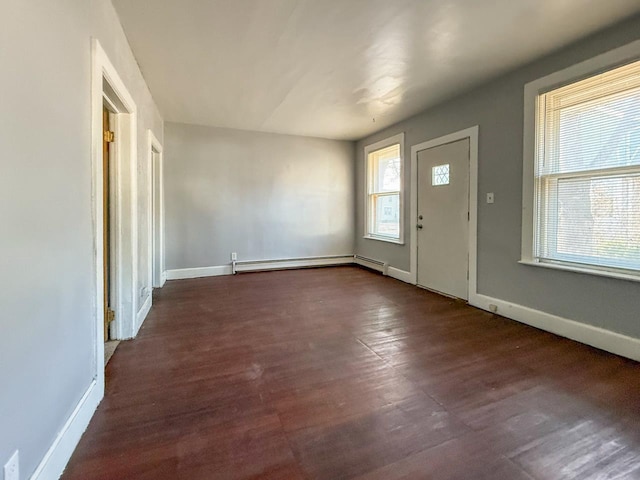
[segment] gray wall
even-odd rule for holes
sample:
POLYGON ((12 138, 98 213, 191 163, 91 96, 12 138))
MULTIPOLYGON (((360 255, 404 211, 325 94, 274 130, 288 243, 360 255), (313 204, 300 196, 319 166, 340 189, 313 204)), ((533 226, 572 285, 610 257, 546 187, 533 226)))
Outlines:
MULTIPOLYGON (((640 283, 520 265, 521 231, 523 143, 523 90, 526 83, 640 38, 640 16, 623 23, 493 81, 481 87, 431 109, 358 142, 356 149, 357 193, 356 232, 364 231, 364 146, 400 132, 405 132, 406 167, 405 172, 406 200, 410 199, 410 149, 413 145, 479 124, 478 289, 479 293, 636 337, 640 337, 640 283), (495 192, 495 204, 489 205, 483 201, 487 192, 495 192)), ((409 241, 403 246, 365 239, 356 234, 356 253, 389 262, 391 266, 409 271, 409 241)), ((407 206, 405 210, 405 239, 410 240, 410 229, 414 224, 407 206)))
POLYGON ((349 142, 170 123, 165 123, 165 140, 166 269, 216 266, 230 264, 230 252, 237 252, 239 260, 260 260, 346 254, 353 254, 354 164, 354 144, 349 142))
MULTIPOLYGON (((145 190, 146 129, 151 128, 161 137, 162 121, 131 52, 110 0, 71 0, 60 2, 25 0, 4 0, 2 4, 2 27, 0 31, 0 106, 0 282, 0 466, 16 448, 20 450, 21 478, 29 478, 67 420, 94 377, 93 363, 96 322, 94 310, 94 283, 91 184, 91 112, 90 107, 91 70, 90 37, 97 37, 123 79, 138 106, 140 192, 145 190)), ((140 242, 145 245, 147 207, 144 197, 140 202, 140 242)), ((146 249, 140 248, 142 282, 146 281, 146 249)))

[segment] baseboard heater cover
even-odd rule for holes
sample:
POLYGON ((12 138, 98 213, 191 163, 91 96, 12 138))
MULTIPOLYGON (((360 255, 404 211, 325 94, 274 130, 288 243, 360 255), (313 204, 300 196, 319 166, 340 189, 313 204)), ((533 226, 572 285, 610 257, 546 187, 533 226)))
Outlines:
POLYGON ((350 264, 354 263, 354 259, 353 255, 334 255, 332 256, 308 257, 285 259, 261 260, 238 261, 234 262, 234 269, 233 273, 249 272, 301 268, 309 268, 350 264))
POLYGON ((388 275, 388 270, 389 266, 387 262, 384 262, 359 255, 354 255, 354 259, 356 264, 378 271, 384 274, 384 275, 388 275))

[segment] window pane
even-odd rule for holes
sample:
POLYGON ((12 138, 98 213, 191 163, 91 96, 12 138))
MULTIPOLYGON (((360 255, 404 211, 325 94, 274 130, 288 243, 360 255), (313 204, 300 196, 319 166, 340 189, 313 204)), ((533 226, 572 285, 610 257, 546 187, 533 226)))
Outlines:
POLYGON ((565 173, 570 172, 636 165, 640 165, 640 89, 633 92, 625 92, 561 110, 559 115, 558 150, 558 161, 552 171, 565 173))
POLYGON ((396 238, 400 238, 400 198, 399 194, 389 194, 385 195, 374 195, 372 199, 373 214, 372 223, 372 234, 396 238))
POLYGON ((640 174, 631 176, 603 177, 559 180, 557 198, 558 217, 557 222, 557 254, 559 259, 623 268, 640 268, 640 174))
POLYGON ((370 154, 370 165, 372 170, 371 189, 370 193, 396 192, 400 191, 401 181, 401 171, 400 146, 396 144, 370 154))

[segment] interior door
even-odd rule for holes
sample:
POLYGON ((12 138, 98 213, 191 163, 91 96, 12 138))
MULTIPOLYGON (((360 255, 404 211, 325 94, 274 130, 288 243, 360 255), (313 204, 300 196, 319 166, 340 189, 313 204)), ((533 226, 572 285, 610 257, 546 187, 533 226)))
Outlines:
POLYGON ((112 309, 110 308, 111 288, 111 249, 110 234, 111 226, 110 218, 111 214, 110 203, 110 150, 109 145, 113 140, 113 134, 110 130, 109 118, 110 114, 109 110, 103 106, 103 212, 103 264, 104 306, 104 339, 106 342, 109 338, 109 325, 114 317, 112 309))
POLYGON ((418 266, 417 271, 417 282, 420 286, 468 301, 469 210, 469 143, 469 138, 420 151, 417 162, 418 186, 417 251, 418 266))

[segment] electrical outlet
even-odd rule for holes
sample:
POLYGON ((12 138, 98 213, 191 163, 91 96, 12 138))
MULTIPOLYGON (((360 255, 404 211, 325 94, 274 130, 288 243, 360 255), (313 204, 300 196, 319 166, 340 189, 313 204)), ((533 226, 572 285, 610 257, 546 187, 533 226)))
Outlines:
POLYGON ((14 453, 4 466, 4 480, 19 480, 19 452, 17 449, 14 453))
POLYGON ((231 255, 231 260, 233 261, 237 261, 237 254, 236 252, 232 252, 231 255))

